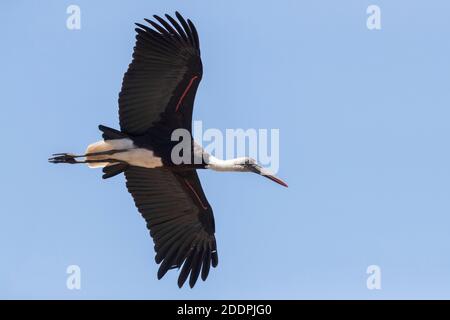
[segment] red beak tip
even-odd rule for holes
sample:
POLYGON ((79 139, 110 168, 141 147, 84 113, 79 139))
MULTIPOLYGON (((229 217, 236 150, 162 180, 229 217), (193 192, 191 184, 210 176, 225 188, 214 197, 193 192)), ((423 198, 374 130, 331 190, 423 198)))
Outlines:
POLYGON ((281 185, 287 188, 288 188, 288 184, 284 183, 286 182, 281 181, 280 184, 281 185))
POLYGON ((288 188, 288 186, 285 182, 278 178, 274 176, 272 176, 271 179, 281 185, 287 188, 288 188))

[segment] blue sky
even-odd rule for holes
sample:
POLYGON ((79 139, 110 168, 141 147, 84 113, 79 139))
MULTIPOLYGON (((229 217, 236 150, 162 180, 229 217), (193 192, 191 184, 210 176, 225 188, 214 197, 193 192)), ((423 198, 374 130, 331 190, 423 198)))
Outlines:
POLYGON ((25 1, 11 0, 0 3, 2 122, 0 257, 0 298, 226 299, 231 298, 278 299, 343 298, 373 299, 390 298, 450 298, 450 151, 449 146, 450 89, 449 2, 444 0, 424 1, 347 0, 343 1, 236 1, 25 1), (254 175, 201 172, 201 180, 216 216, 219 265, 204 283, 200 281, 194 289, 176 287, 177 272, 173 271, 158 282, 152 242, 120 176, 103 182, 100 171, 80 166, 53 166, 46 162, 52 152, 83 151, 88 144, 99 139, 98 123, 118 128, 117 98, 123 75, 130 61, 134 39, 134 23, 154 14, 173 13, 176 9, 194 21, 199 31, 205 73, 197 95, 194 119, 202 120, 204 128, 280 128, 280 176, 289 183, 289 190, 254 175), (66 28, 66 7, 74 3, 81 7, 82 30, 71 31, 66 28), (371 3, 381 6, 382 30, 369 31, 366 26, 366 9, 371 3), (66 289, 66 266, 74 264, 81 267, 81 291, 66 289), (367 266, 378 265, 382 273, 382 290, 366 289, 367 266))

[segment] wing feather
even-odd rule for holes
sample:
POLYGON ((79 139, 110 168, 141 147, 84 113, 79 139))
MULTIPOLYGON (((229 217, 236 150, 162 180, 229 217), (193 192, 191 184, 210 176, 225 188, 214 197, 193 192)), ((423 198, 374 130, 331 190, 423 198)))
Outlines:
POLYGON ((182 268, 179 275, 178 283, 181 287, 189 276, 189 286, 194 286, 200 274, 204 281, 208 275, 210 266, 217 266, 217 261, 214 219, 213 212, 204 194, 195 169, 180 173, 176 173, 164 168, 149 169, 140 167, 128 166, 125 171, 128 190, 132 195, 139 211, 146 221, 155 245, 155 260, 160 266, 157 275, 160 280, 171 268, 182 268))
POLYGON ((152 134, 151 128, 155 126, 167 127, 168 130, 163 130, 165 137, 158 136, 159 139, 170 140, 170 133, 177 128, 183 128, 191 130, 192 112, 195 95, 202 76, 202 67, 197 32, 192 23, 187 23, 180 14, 175 13, 180 23, 168 15, 165 16, 169 22, 160 17, 155 15, 156 22, 148 19, 144 19, 150 26, 136 22, 136 43, 133 54, 133 59, 123 79, 121 91, 119 95, 119 115, 121 131, 130 135, 137 135, 152 134), (189 89, 186 96, 183 95, 190 82, 195 77, 195 82, 189 89), (183 104, 182 108, 175 108, 179 103, 183 104))

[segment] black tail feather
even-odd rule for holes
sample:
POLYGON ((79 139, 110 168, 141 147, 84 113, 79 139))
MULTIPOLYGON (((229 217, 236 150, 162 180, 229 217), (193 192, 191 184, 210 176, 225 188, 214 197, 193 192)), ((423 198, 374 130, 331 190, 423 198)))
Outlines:
POLYGON ((98 126, 99 130, 103 132, 103 134, 102 136, 104 140, 111 140, 118 139, 122 139, 127 137, 127 135, 115 129, 111 128, 101 125, 98 126))
MULTIPOLYGON (((114 165, 106 166, 103 170, 104 173, 103 178, 106 179, 114 176, 119 174, 125 170, 128 165, 119 161, 115 159, 87 159, 88 156, 111 155, 116 152, 120 152, 125 150, 108 150, 106 151, 90 153, 82 155, 77 155, 69 153, 63 153, 53 154, 51 158, 47 159, 51 163, 66 163, 70 164, 91 163, 117 163, 114 165), (85 158, 83 159, 77 160, 77 158, 85 158)), ((127 135, 117 130, 101 125, 99 125, 99 130, 103 132, 102 136, 104 140, 110 140, 127 138, 127 135)))
POLYGON ((107 166, 103 168, 103 173, 105 174, 101 177, 104 179, 107 179, 115 176, 123 172, 127 169, 128 165, 127 163, 118 163, 118 164, 107 166))

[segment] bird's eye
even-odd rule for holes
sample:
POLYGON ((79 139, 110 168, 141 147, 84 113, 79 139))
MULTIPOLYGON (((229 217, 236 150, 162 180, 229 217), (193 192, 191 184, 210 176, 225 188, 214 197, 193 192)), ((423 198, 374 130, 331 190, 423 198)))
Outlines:
POLYGON ((245 165, 249 166, 253 166, 255 165, 255 161, 252 159, 246 159, 245 161, 245 165))

